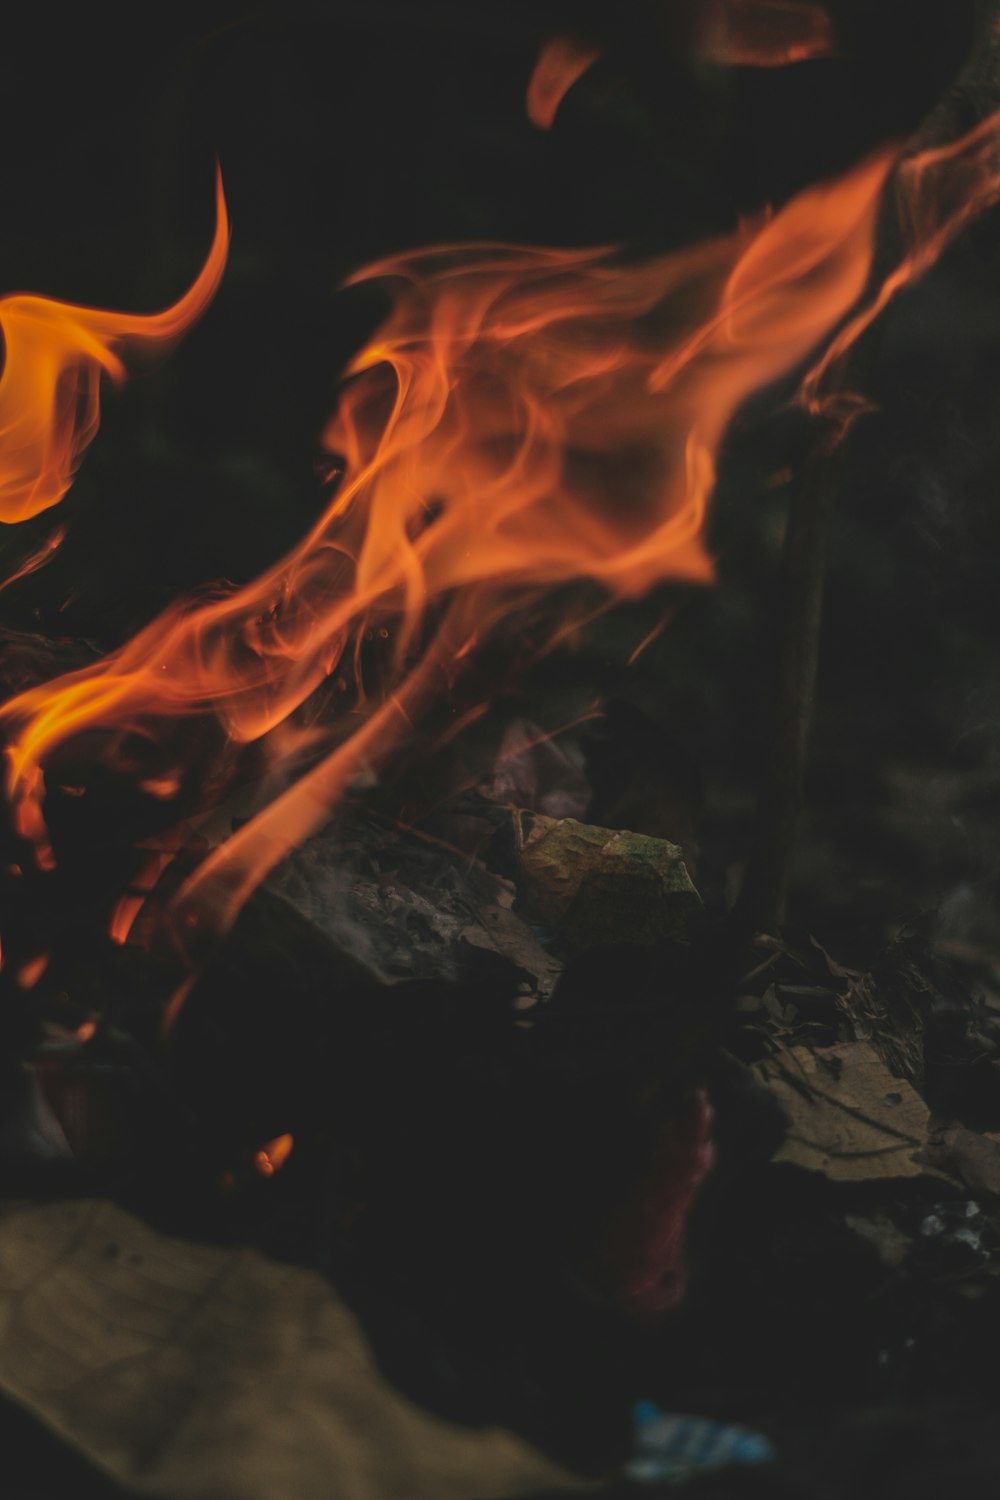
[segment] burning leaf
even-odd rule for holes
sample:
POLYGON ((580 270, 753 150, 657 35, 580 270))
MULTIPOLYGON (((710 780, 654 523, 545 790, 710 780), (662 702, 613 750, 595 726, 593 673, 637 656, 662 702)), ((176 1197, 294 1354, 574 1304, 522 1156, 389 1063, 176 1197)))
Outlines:
POLYGON ((836 55, 836 43, 831 19, 825 7, 814 0, 710 0, 702 7, 702 26, 698 51, 703 60, 724 66, 779 67, 807 60, 836 55))
POLYGON ((701 904, 678 847, 666 841, 632 833, 592 827, 569 818, 557 819, 520 811, 513 814, 520 903, 527 916, 554 927, 572 948, 611 944, 651 944, 665 938, 684 939, 701 904))
POLYGON ((568 35, 559 35, 548 40, 544 45, 536 62, 526 93, 526 109, 528 117, 539 129, 547 130, 551 128, 560 104, 570 88, 593 64, 601 54, 602 49, 593 43, 568 35))
MULTIPOLYGON (((36 296, 18 295, 0 299, 0 321, 5 353, 0 389, 0 523, 20 522, 58 503, 66 493, 84 453, 98 431, 100 412, 100 378, 102 373, 119 382, 126 376, 122 353, 169 345, 184 333, 208 305, 220 283, 227 255, 228 223, 220 175, 217 184, 217 221, 213 243, 204 267, 187 293, 171 307, 153 316, 121 314, 62 303, 36 296)), ((45 560, 46 549, 21 567, 21 574, 45 560)))
POLYGON ((783 1050, 756 1066, 757 1075, 779 1103, 788 1120, 788 1136, 773 1158, 821 1174, 838 1183, 917 1177, 933 1173, 926 1156, 930 1117, 928 1108, 908 1082, 893 1076, 867 1042, 855 1042, 814 1049, 798 1046, 783 1050))
POLYGON ((457 1427, 424 1412, 397 1394, 381 1377, 353 1315, 320 1275, 272 1263, 254 1251, 221 1249, 164 1238, 109 1203, 65 1203, 13 1212, 0 1221, 0 1387, 133 1493, 179 1500, 318 1500, 343 1492, 361 1500, 499 1500, 503 1497, 584 1487, 506 1431, 457 1427))

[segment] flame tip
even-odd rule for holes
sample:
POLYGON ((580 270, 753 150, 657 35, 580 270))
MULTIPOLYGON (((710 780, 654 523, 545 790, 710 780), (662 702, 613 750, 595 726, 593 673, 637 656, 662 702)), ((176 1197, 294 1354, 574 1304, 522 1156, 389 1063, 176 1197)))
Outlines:
POLYGON ((219 169, 216 188, 216 228, 206 262, 185 295, 166 309, 153 315, 125 314, 28 295, 0 298, 0 321, 6 353, 0 380, 0 427, 5 439, 0 456, 0 521, 8 524, 24 521, 62 501, 100 424, 100 375, 120 384, 128 375, 122 350, 168 345, 184 333, 206 308, 218 288, 225 265, 229 241, 228 213, 219 169))

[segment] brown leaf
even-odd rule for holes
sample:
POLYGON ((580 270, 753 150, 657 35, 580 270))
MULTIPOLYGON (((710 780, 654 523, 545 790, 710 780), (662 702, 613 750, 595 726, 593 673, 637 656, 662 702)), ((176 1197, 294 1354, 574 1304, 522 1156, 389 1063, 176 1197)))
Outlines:
POLYGON ((495 1500, 539 1491, 585 1487, 511 1434, 498 1429, 468 1430, 433 1417, 402 1397, 382 1379, 353 1314, 318 1274, 275 1264, 254 1251, 222 1249, 166 1238, 108 1203, 65 1203, 12 1211, 0 1221, 0 1387, 96 1464, 138 1493, 178 1500, 449 1500, 495 1500))
POLYGON ((893 1076, 868 1042, 854 1042, 814 1049, 798 1046, 782 1050, 755 1067, 758 1076, 774 1095, 788 1119, 788 1135, 773 1159, 821 1173, 833 1181, 864 1181, 916 1177, 933 1171, 924 1160, 929 1128, 929 1110, 908 1082, 893 1076))
POLYGON ((994 1133, 979 1133, 971 1130, 960 1123, 954 1122, 935 1131, 931 1144, 931 1158, 936 1164, 958 1177, 970 1191, 980 1196, 1000 1197, 1000 1138, 994 1133))

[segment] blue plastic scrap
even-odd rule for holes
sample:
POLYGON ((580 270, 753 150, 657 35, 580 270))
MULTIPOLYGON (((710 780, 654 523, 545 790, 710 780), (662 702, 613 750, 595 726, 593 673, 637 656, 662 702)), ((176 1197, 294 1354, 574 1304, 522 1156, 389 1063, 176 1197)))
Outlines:
POLYGON ((633 1411, 635 1454, 624 1470, 627 1478, 638 1483, 653 1483, 680 1479, 710 1470, 728 1467, 764 1464, 774 1461, 775 1454, 771 1444, 765 1437, 744 1428, 694 1416, 663 1412, 651 1402, 641 1401, 633 1411))

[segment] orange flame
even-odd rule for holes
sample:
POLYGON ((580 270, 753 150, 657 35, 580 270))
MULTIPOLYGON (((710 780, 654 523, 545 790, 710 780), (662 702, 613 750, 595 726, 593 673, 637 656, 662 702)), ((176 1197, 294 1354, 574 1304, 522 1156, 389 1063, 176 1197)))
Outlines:
POLYGON ((45 972, 49 963, 49 954, 42 953, 23 963, 19 968, 16 975, 16 983, 23 989, 28 990, 33 989, 45 972))
MULTIPOLYGON (((20 833, 34 843, 41 864, 53 864, 44 818, 44 765, 56 747, 83 731, 103 730, 108 760, 125 730, 156 744, 157 726, 184 716, 215 715, 234 745, 265 738, 274 765, 289 776, 304 742, 291 717, 329 675, 359 667, 365 637, 387 638, 381 696, 371 702, 360 689, 351 711, 310 732, 314 759, 321 734, 327 753, 206 858, 172 901, 171 918, 190 938, 224 932, 256 885, 287 852, 321 824, 351 781, 374 770, 432 700, 446 693, 468 644, 560 585, 591 579, 608 599, 637 595, 666 578, 706 581, 712 574, 702 535, 719 447, 733 413, 751 393, 797 366, 839 323, 861 296, 870 271, 876 214, 893 153, 885 150, 834 183, 811 188, 760 227, 749 243, 737 235, 637 265, 606 252, 490 246, 436 249, 386 260, 361 274, 395 282, 396 307, 375 340, 358 355, 324 440, 342 477, 326 512, 298 547, 254 583, 204 600, 181 600, 105 660, 20 695, 1 710, 10 734, 7 787, 20 833)), ((137 911, 128 897, 116 916, 116 936, 126 933, 137 911)), ((162 767, 136 773, 156 781, 162 767)))
POLYGON ((870 301, 848 320, 803 382, 801 397, 808 410, 817 413, 841 406, 845 417, 851 417, 852 398, 839 395, 845 356, 900 290, 925 274, 968 223, 1000 200, 1000 112, 992 114, 956 141, 915 152, 901 162, 896 175, 896 201, 904 239, 908 246, 898 265, 882 280, 870 301))
POLYGON ((529 120, 540 129, 547 130, 552 127, 558 109, 567 92, 601 55, 602 47, 579 38, 567 35, 558 35, 548 40, 543 46, 535 65, 526 93, 526 110, 529 120))
POLYGON ((291 1134, 285 1133, 268 1142, 255 1153, 253 1160, 254 1167, 262 1176, 271 1177, 285 1164, 293 1149, 294 1139, 291 1134))
POLYGON ((825 8, 813 0, 710 0, 704 9, 698 52, 703 60, 724 66, 778 67, 836 54, 836 42, 831 20, 825 8))
POLYGON ((24 577, 31 575, 47 564, 55 554, 65 537, 67 528, 59 526, 52 533, 38 548, 23 559, 14 572, 0 581, 0 592, 24 577))
POLYGON ((176 855, 181 845, 181 838, 178 830, 172 838, 169 833, 164 842, 164 847, 151 850, 134 878, 128 891, 121 896, 114 909, 109 930, 112 941, 120 945, 126 942, 130 931, 148 896, 155 888, 160 877, 176 855))
POLYGON ((100 377, 102 372, 119 382, 125 378, 124 352, 168 345, 182 335, 206 308, 220 283, 227 255, 228 224, 220 174, 217 180, 217 219, 213 243, 203 269, 187 293, 174 305, 154 316, 129 315, 76 306, 26 294, 0 298, 0 324, 5 346, 5 360, 0 381, 0 523, 20 522, 58 503, 67 491, 83 455, 96 434, 100 418, 100 377))

